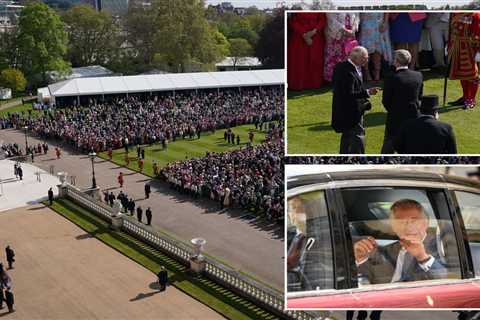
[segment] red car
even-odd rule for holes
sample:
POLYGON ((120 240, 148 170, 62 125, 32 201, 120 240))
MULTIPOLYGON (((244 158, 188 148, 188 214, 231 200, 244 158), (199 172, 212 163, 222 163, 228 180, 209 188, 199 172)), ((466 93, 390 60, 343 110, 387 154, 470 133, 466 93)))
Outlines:
POLYGON ((297 176, 289 178, 287 184, 288 213, 287 232, 287 308, 303 309, 414 308, 434 308, 465 309, 480 308, 480 183, 473 180, 433 173, 385 170, 364 170, 297 176), (402 217, 407 212, 410 216, 402 217))

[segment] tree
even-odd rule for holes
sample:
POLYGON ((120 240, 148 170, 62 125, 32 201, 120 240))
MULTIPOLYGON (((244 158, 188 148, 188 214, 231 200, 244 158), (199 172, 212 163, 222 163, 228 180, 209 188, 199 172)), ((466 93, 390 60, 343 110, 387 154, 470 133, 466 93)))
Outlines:
POLYGON ((20 92, 24 91, 26 86, 27 82, 23 74, 20 70, 12 68, 8 68, 8 69, 3 70, 0 75, 0 86, 6 87, 11 89, 14 95, 18 92, 20 92))
POLYGON ((229 39, 230 47, 230 54, 232 58, 233 62, 233 67, 235 71, 236 69, 237 63, 241 62, 245 57, 251 56, 253 49, 249 42, 246 40, 242 38, 235 38, 233 39, 229 39))
POLYGON ((313 0, 311 5, 310 6, 310 10, 334 10, 335 8, 335 6, 331 0, 313 0))
POLYGON ((17 28, 13 28, 0 33, 0 70, 5 69, 11 67, 15 68, 18 63, 18 59, 17 40, 16 42, 17 34, 17 28))
POLYGON ((215 37, 215 28, 210 25, 205 17, 205 5, 203 0, 155 0, 152 4, 152 10, 154 10, 156 15, 155 40, 155 51, 158 55, 163 63, 169 66, 171 70, 184 72, 190 64, 197 65, 206 66, 218 60, 219 56, 218 49, 215 37))
POLYGON ((67 27, 67 31, 69 39, 68 53, 68 57, 73 66, 85 66, 95 64, 105 65, 113 60, 119 47, 119 31, 112 18, 109 14, 103 11, 99 12, 89 5, 75 5, 64 14, 62 18, 67 27))
POLYGON ((30 2, 22 11, 19 20, 19 31, 17 39, 21 62, 21 69, 28 77, 32 78, 36 75, 41 75, 43 84, 47 83, 46 76, 47 71, 56 71, 60 73, 64 73, 69 69, 69 65, 64 59, 67 49, 68 38, 65 27, 58 14, 44 3, 36 2, 30 2))
POLYGON ((260 33, 258 42, 255 48, 255 53, 265 68, 284 68, 284 34, 285 30, 284 21, 284 8, 279 8, 275 10, 274 15, 266 24, 264 28, 260 33))
POLYGON ((156 52, 155 39, 157 35, 156 28, 156 11, 154 3, 151 7, 146 7, 139 5, 135 2, 131 0, 125 26, 126 36, 127 43, 132 47, 127 50, 124 50, 123 55, 129 57, 130 63, 136 65, 137 71, 143 72, 152 68, 152 64, 156 52))

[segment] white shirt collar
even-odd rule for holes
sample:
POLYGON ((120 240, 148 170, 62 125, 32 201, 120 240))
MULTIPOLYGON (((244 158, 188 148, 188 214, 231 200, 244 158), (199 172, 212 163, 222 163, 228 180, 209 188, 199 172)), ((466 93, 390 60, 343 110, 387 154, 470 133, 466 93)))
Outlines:
POLYGON ((401 70, 408 69, 408 66, 399 66, 401 67, 397 67, 396 70, 397 71, 401 70))

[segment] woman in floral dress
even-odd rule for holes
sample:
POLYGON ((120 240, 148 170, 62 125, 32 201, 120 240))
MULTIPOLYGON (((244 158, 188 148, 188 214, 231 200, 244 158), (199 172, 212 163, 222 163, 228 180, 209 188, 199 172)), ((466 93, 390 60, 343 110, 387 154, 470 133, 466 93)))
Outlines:
POLYGON ((325 66, 324 70, 325 74, 325 80, 331 82, 332 80, 333 70, 335 65, 340 62, 346 60, 349 52, 357 44, 355 36, 358 30, 360 19, 358 13, 348 12, 342 12, 338 13, 326 13, 327 19, 327 26, 325 30, 326 45, 325 48, 325 66))
POLYGON ((389 24, 388 17, 389 13, 377 12, 371 12, 367 13, 361 13, 360 18, 360 32, 359 39, 360 45, 364 46, 368 51, 372 61, 373 69, 371 74, 367 63, 365 75, 368 82, 370 80, 373 73, 373 81, 379 81, 380 79, 381 64, 382 56, 385 61, 390 62, 392 61, 392 50, 389 32, 388 28, 389 24))

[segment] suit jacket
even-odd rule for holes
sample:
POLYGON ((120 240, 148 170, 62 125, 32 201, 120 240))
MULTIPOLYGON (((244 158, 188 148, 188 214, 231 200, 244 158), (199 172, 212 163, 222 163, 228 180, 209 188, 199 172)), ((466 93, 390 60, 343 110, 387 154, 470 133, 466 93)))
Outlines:
POLYGON ((419 108, 423 90, 423 78, 422 73, 406 69, 400 69, 394 73, 391 77, 385 79, 382 103, 387 111, 386 130, 386 134, 391 137, 394 137, 398 132, 402 125, 408 120, 417 118, 419 115, 419 108))
MULTIPOLYGON (((359 273, 366 275, 371 284, 375 284, 390 283, 393 277, 395 271, 398 256, 401 249, 401 245, 399 241, 384 247, 379 247, 375 252, 367 261, 360 265, 358 269, 359 273)), ((405 256, 403 270, 404 278, 400 281, 414 281, 447 278, 447 270, 440 262, 436 252, 435 238, 428 235, 424 242, 427 252, 433 256, 434 256, 435 260, 429 271, 426 272, 421 268, 416 259, 407 252, 405 256)))
POLYGON ((398 153, 409 154, 456 154, 457 152, 455 136, 452 128, 449 124, 438 121, 433 116, 427 115, 421 115, 419 118, 408 121, 400 131, 394 141, 394 148, 398 153))
POLYGON ((363 114, 359 99, 367 99, 369 96, 363 85, 362 80, 358 74, 355 67, 348 61, 344 61, 337 64, 334 69, 332 82, 333 86, 332 119, 332 126, 337 133, 348 131, 354 127, 361 121, 363 114))

